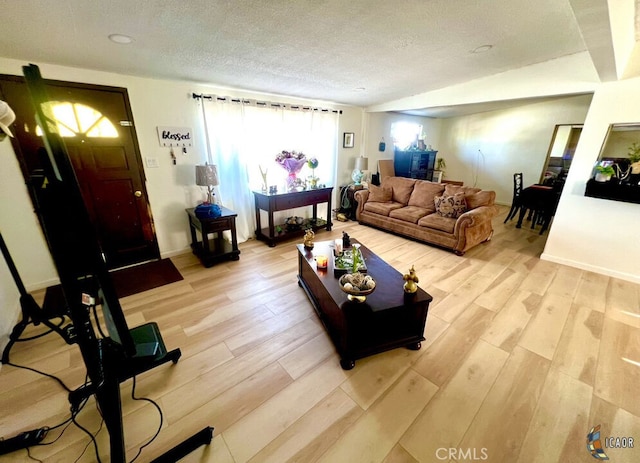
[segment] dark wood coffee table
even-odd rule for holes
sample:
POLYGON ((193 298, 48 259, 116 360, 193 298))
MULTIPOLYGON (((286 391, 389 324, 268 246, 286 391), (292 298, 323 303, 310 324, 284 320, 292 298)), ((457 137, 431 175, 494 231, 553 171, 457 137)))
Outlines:
POLYGON ((355 360, 361 358, 398 347, 405 347, 416 350, 421 348, 428 309, 432 297, 420 288, 412 295, 406 295, 403 290, 404 281, 401 274, 364 246, 360 248, 365 259, 367 271, 376 281, 376 290, 362 303, 347 301, 347 294, 340 289, 333 265, 333 241, 316 242, 312 250, 306 250, 302 244, 298 244, 299 267, 298 282, 306 293, 341 357, 340 363, 343 369, 348 370, 355 366, 355 360), (325 255, 329 257, 328 269, 318 269, 315 260, 315 255, 325 255))

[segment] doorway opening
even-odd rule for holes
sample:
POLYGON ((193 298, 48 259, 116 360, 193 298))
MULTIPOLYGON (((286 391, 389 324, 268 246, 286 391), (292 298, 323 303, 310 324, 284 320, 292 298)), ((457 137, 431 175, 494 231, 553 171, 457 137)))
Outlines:
POLYGON ((544 167, 542 171, 539 184, 558 187, 561 189, 565 181, 583 128, 583 124, 560 124, 555 126, 554 131, 547 154, 544 167))

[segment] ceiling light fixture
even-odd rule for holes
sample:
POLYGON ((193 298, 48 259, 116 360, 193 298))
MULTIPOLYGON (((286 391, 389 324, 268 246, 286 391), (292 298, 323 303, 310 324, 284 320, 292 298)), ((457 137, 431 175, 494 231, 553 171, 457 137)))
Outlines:
POLYGON ((129 44, 134 41, 131 37, 123 34, 112 34, 108 36, 108 37, 112 42, 120 44, 129 44))
POLYGON ((481 53, 484 53, 492 49, 494 45, 490 45, 489 44, 485 45, 479 46, 472 50, 471 53, 477 54, 481 53))

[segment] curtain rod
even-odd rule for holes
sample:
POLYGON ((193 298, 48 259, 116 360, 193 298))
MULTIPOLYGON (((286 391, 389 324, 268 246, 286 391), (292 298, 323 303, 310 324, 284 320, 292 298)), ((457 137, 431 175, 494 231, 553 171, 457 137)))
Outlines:
POLYGON ((204 99, 213 101, 215 99, 216 101, 252 105, 258 107, 267 107, 306 111, 315 111, 329 113, 342 114, 342 110, 329 109, 303 105, 283 103, 234 97, 192 93, 192 99, 204 99))

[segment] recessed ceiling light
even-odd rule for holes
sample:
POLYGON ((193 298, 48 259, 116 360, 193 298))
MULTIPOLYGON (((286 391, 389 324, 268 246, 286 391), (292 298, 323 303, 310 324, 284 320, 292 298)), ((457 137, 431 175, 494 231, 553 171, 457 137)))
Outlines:
POLYGON ((364 87, 359 87, 355 88, 355 91, 364 91, 367 89, 364 87))
POLYGON ((129 36, 121 34, 112 34, 108 36, 109 39, 114 42, 120 44, 128 44, 132 42, 134 40, 129 36))
POLYGON ((470 52, 476 54, 480 53, 484 53, 492 49, 493 47, 493 45, 492 45, 486 44, 488 45, 482 45, 477 47, 470 52))

